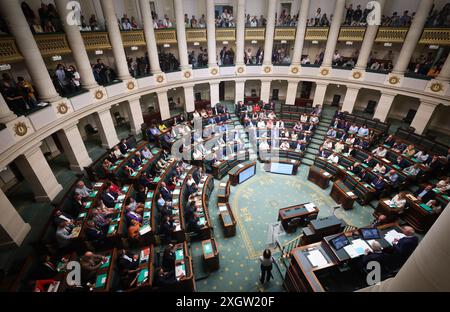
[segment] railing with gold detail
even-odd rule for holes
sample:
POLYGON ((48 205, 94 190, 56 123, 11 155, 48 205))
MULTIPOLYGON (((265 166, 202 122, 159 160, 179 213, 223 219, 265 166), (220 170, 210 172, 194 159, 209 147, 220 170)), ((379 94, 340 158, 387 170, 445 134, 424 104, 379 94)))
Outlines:
POLYGON ((186 41, 190 43, 193 42, 206 42, 207 40, 207 32, 206 28, 198 28, 196 29, 186 29, 186 41))
POLYGON ((230 40, 231 41, 235 41, 236 39, 236 35, 235 28, 216 28, 216 41, 226 41, 230 40))
POLYGON ((450 45, 450 29, 448 28, 426 28, 423 32, 421 37, 419 41, 419 44, 423 44, 444 45, 450 45))
POLYGON ((265 28, 258 28, 254 27, 256 28, 246 28, 245 31, 245 40, 264 40, 265 38, 265 28))
POLYGON ((354 41, 358 42, 359 41, 363 41, 366 28, 364 27, 341 27, 340 30, 338 41, 354 41))
POLYGON ((307 27, 305 36, 305 40, 309 40, 309 41, 313 40, 322 41, 326 41, 328 36, 329 28, 327 27, 307 27))
POLYGON ((156 43, 160 45, 162 44, 166 44, 177 43, 176 30, 171 28, 169 29, 155 29, 155 35, 156 43))
POLYGON ((107 49, 111 49, 111 46, 107 32, 82 32, 82 35, 85 46, 87 51, 98 50, 107 49))
POLYGON ((379 27, 375 42, 383 42, 400 43, 404 42, 404 40, 407 34, 408 30, 408 28, 400 27, 379 27))
POLYGON ((35 36, 36 42, 43 57, 44 56, 50 56, 60 54, 68 54, 72 52, 68 44, 65 34, 61 34, 40 34, 35 36))
POLYGON ((296 28, 294 27, 276 27, 275 29, 274 36, 274 40, 295 40, 296 28))
POLYGON ((139 46, 144 46, 147 44, 146 43, 143 30, 134 30, 130 31, 122 31, 121 34, 122 39, 124 47, 139 46))
POLYGON ((8 63, 19 62, 23 60, 23 56, 20 53, 16 45, 15 40, 11 37, 2 37, 4 36, 0 37, 0 62, 1 64, 8 63))

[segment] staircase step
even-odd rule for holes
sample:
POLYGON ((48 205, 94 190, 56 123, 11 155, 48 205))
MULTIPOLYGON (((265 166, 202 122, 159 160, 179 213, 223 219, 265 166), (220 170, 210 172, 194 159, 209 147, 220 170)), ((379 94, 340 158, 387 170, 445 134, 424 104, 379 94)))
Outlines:
POLYGON ((314 160, 313 162, 312 160, 303 158, 302 163, 303 164, 308 165, 306 166, 310 166, 314 164, 314 160))

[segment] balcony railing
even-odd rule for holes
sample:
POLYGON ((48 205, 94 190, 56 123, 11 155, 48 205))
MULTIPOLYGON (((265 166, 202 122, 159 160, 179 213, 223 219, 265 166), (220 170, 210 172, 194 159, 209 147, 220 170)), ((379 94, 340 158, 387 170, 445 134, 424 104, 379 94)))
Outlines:
POLYGON ((188 43, 195 42, 207 42, 207 30, 204 28, 201 28, 197 29, 186 29, 186 40, 188 43))
POLYGON ((100 50, 107 49, 111 49, 111 46, 107 32, 82 32, 82 35, 86 49, 87 51, 100 50))
POLYGON ((274 40, 284 40, 291 41, 295 40, 296 28, 297 27, 276 27, 275 29, 274 36, 274 40))
POLYGON ((341 27, 340 30, 338 41, 354 41, 358 42, 359 41, 363 41, 366 28, 364 27, 341 27))
POLYGON ((329 28, 327 27, 307 27, 305 36, 305 40, 310 41, 314 41, 312 40, 319 41, 326 41, 328 36, 329 28))
POLYGON ((144 46, 147 44, 146 43, 143 30, 135 30, 131 31, 122 31, 121 34, 122 39, 124 47, 139 46, 144 46))
POLYGON ((264 40, 265 38, 265 28, 261 28, 253 27, 255 28, 250 27, 245 29, 245 40, 264 40))
POLYGON ((383 42, 400 43, 404 42, 404 40, 407 34, 409 28, 399 27, 379 27, 379 29, 376 37, 375 42, 383 42))
POLYGON ((177 43, 176 30, 171 28, 172 29, 155 29, 155 36, 156 42, 158 45, 165 44, 170 44, 177 43))
POLYGON ((236 39, 236 33, 235 28, 216 28, 216 41, 235 41, 236 39))
POLYGON ((19 62, 23 60, 23 56, 20 53, 17 47, 14 39, 10 37, 0 37, 0 63, 10 63, 19 62))
POLYGON ((450 45, 450 29, 446 28, 426 28, 423 32, 420 41, 419 39, 419 44, 445 45, 450 45))
POLYGON ((72 53, 68 43, 66 37, 64 33, 59 33, 57 34, 40 34, 35 36, 35 40, 43 57, 56 55, 67 54, 72 53))

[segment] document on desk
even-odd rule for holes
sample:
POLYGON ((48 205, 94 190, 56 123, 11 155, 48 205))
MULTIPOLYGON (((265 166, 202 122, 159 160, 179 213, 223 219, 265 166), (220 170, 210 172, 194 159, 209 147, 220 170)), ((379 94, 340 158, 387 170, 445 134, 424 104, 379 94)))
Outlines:
POLYGON ((314 203, 308 203, 303 206, 306 208, 308 212, 311 212, 315 211, 315 207, 314 203))
POLYGON ((227 211, 228 210, 226 205, 221 205, 217 206, 219 207, 219 212, 227 211))
POLYGON ((393 241, 396 239, 398 240, 406 236, 404 234, 399 232, 394 229, 392 230, 391 230, 385 234, 384 239, 391 245, 393 245, 393 241))
POLYGON ((226 187, 227 183, 220 183, 219 186, 222 187, 226 187))
POLYGON ((344 249, 350 257, 350 258, 354 258, 364 254, 366 249, 372 250, 371 249, 370 247, 364 240, 360 239, 355 239, 357 240, 353 240, 351 244, 344 247, 344 249))
POLYGON ((308 253, 310 254, 307 257, 313 267, 319 267, 328 264, 328 262, 320 250, 314 250, 308 253))
POLYGON ((349 196, 354 196, 356 195, 352 192, 350 191, 345 193, 349 196))
POLYGON ((327 177, 330 176, 330 173, 326 172, 324 172, 323 175, 327 177))

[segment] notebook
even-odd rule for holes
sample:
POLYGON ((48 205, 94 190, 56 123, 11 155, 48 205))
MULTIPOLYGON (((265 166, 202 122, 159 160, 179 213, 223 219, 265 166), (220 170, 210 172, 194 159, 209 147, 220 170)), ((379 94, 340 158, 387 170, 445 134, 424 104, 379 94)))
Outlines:
POLYGON ((109 266, 111 257, 110 255, 106 256, 107 260, 107 261, 100 266, 100 268, 107 268, 109 266))
POLYGON ((106 285, 107 275, 105 272, 104 274, 102 274, 98 275, 96 279, 95 286, 97 288, 101 288, 105 286, 106 285))

